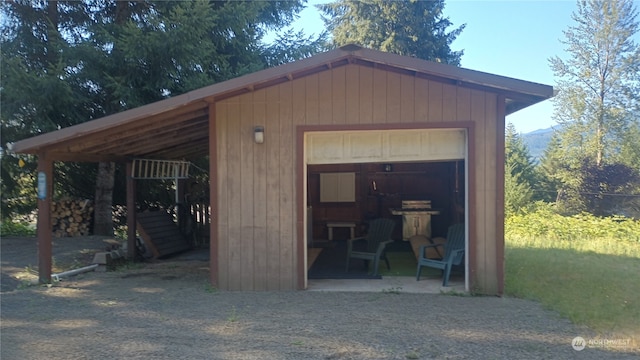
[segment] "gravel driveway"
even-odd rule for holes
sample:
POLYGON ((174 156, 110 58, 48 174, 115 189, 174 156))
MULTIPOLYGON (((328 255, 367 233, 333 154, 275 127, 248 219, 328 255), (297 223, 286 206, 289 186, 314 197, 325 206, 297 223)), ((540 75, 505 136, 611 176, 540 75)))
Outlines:
MULTIPOLYGON (((177 261, 147 264, 107 273, 91 272, 66 279, 52 286, 3 286, 1 297, 1 359, 352 359, 616 359, 637 358, 638 354, 590 347, 578 352, 571 347, 573 337, 593 338, 594 334, 587 329, 580 328, 533 302, 519 299, 382 292, 222 292, 208 285, 208 261, 177 261)), ((8 269, 16 269, 17 251, 9 240, 2 238, 2 270, 4 284, 8 269)), ((98 248, 101 239, 94 240, 98 248)))

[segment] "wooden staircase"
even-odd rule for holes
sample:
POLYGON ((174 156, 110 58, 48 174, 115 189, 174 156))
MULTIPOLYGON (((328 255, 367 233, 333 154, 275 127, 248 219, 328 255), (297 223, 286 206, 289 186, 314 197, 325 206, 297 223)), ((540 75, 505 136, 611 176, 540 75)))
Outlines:
POLYGON ((192 247, 180 231, 171 214, 163 210, 156 210, 154 211, 146 211, 137 213, 137 230, 141 236, 144 243, 155 259, 161 258, 173 254, 188 250, 192 247))

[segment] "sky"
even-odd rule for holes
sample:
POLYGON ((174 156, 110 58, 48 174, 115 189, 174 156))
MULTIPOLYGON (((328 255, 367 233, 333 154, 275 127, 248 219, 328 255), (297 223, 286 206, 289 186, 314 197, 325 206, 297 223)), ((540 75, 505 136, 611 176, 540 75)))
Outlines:
MULTIPOLYGON (((574 0, 542 0, 534 1, 512 0, 446 0, 444 14, 453 24, 449 31, 465 23, 465 29, 451 45, 453 51, 464 50, 460 66, 465 68, 553 86, 556 82, 548 60, 554 56, 565 57, 564 45, 560 42, 564 37, 563 31, 573 24, 571 14, 578 9, 574 0)), ((546 129, 556 124, 553 120, 553 105, 550 99, 507 116, 506 121, 513 124, 518 132, 526 133, 540 129, 546 129)), ((324 27, 319 13, 312 4, 329 2, 325 0, 309 0, 308 5, 294 25, 294 29, 303 29, 308 35, 320 33, 324 27)), ((636 34, 636 43, 640 43, 640 34, 636 34)), ((640 8, 640 0, 635 2, 636 8, 640 8)))

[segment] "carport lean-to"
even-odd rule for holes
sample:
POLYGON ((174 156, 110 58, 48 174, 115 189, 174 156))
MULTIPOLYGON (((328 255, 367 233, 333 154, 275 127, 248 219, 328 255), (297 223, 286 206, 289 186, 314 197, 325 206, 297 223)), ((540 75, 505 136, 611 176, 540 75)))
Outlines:
MULTIPOLYGON (((15 152, 37 154, 43 194, 39 200, 39 269, 41 281, 49 281, 51 273, 51 222, 48 213, 50 208, 54 161, 113 161, 127 164, 127 208, 135 208, 132 173, 133 159, 186 160, 209 155, 211 222, 210 232, 211 283, 223 289, 252 290, 302 289, 306 287, 306 257, 305 176, 306 166, 321 148, 309 144, 341 137, 343 149, 357 162, 382 161, 385 153, 365 152, 376 159, 357 159, 359 149, 378 149, 386 144, 385 134, 394 134, 404 138, 390 147, 391 154, 406 156, 422 141, 415 135, 421 133, 427 144, 437 143, 428 134, 458 132, 463 135, 462 159, 466 160, 466 209, 468 256, 467 287, 489 294, 502 294, 504 241, 503 228, 504 124, 506 115, 552 97, 553 87, 377 51, 352 45, 192 91, 169 99, 17 142, 13 147, 15 152), (261 128, 262 141, 256 141, 255 128, 261 128), (348 141, 359 146, 345 147, 348 141)), ((127 218, 129 251, 135 251, 135 214, 131 211, 127 218)), ((441 142, 435 149, 445 149, 449 141, 441 142)), ((337 146, 329 146, 332 157, 337 146)))

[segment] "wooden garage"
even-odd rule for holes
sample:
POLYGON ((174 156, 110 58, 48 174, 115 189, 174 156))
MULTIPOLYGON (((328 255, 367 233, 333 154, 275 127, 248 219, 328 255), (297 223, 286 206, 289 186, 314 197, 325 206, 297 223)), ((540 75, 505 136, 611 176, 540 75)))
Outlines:
MULTIPOLYGON (((447 215, 433 221, 432 231, 441 233, 448 223, 462 220, 467 224, 466 289, 488 294, 502 294, 504 278, 504 116, 553 96, 553 87, 377 51, 350 45, 302 60, 219 83, 162 101, 14 143, 14 152, 38 154, 39 169, 50 189, 54 161, 112 161, 130 164, 137 158, 183 160, 209 154, 211 207, 210 247, 212 284, 224 290, 281 290, 304 289, 307 285, 307 242, 311 236, 327 237, 326 222, 362 222, 398 206, 400 201, 411 197, 432 200, 447 215), (330 189, 343 182, 354 185, 344 194, 330 189), (334 196, 347 197, 349 201, 335 201, 334 196), (381 192, 397 195, 381 199, 381 192)), ((50 277, 50 225, 49 216, 39 216, 40 279, 50 277)), ((51 198, 39 199, 39 214, 48 214, 51 198)), ((128 224, 135 224, 135 214, 129 214, 128 224)), ((135 232, 129 231, 129 244, 133 244, 135 232)))

